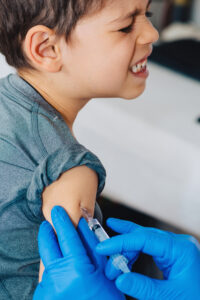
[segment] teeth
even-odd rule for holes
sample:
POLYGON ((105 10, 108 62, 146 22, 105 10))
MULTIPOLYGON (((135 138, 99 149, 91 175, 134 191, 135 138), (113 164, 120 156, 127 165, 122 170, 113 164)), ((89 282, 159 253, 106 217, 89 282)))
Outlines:
POLYGON ((140 63, 132 67, 132 72, 134 73, 138 73, 139 72, 146 67, 147 63, 147 59, 142 63, 140 63))
POLYGON ((136 73, 140 70, 136 67, 138 66, 133 66, 132 69, 133 73, 136 73))
POLYGON ((147 60, 143 62, 142 65, 143 69, 147 64, 147 60))

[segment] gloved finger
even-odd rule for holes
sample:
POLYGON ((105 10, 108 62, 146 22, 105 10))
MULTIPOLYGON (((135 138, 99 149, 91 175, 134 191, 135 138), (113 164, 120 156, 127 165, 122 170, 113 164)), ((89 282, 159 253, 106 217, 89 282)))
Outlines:
POLYGON ((105 270, 105 274, 108 279, 113 280, 115 279, 122 273, 121 270, 117 269, 115 269, 117 268, 113 265, 112 260, 110 257, 106 265, 105 270))
POLYGON ((137 251, 132 251, 134 252, 123 252, 123 255, 127 257, 129 261, 128 264, 129 269, 131 270, 133 265, 137 260, 141 252, 137 251))
POLYGON ((106 221, 107 226, 111 228, 113 230, 118 233, 128 233, 132 232, 137 229, 141 227, 141 226, 132 222, 119 219, 115 218, 108 218, 106 221))
MULTIPOLYGON (((124 293, 132 297, 139 299, 165 299, 163 298, 165 297, 161 298, 163 286, 162 281, 150 278, 146 276, 136 273, 126 273, 128 274, 123 274, 118 277, 115 282, 118 289, 124 293)), ((164 298, 167 299, 169 298, 164 298)))
MULTIPOLYGON (((51 216, 53 224, 57 234, 57 236, 59 243, 63 256, 67 256, 74 257, 76 260, 76 257, 85 256, 86 258, 86 251, 77 232, 68 215, 65 210, 61 207, 60 206, 55 206, 52 210, 51 212, 51 216)), ((89 263, 89 259, 88 257, 88 261, 89 263)))
MULTIPOLYGON (((113 280, 117 278, 122 272, 115 267, 112 262, 112 258, 109 258, 109 259, 106 265, 105 272, 106 276, 108 279, 113 280)), ((122 253, 128 260, 129 261, 128 264, 129 269, 131 269, 133 264, 137 259, 139 255, 139 252, 134 251, 132 252, 124 252, 122 253)))
POLYGON ((78 225, 77 230, 84 246, 87 251, 88 255, 95 266, 101 269, 103 269, 104 268, 107 261, 106 257, 103 256, 98 254, 95 250, 95 248, 99 242, 94 233, 90 230, 86 221, 84 218, 81 218, 78 225))
POLYGON ((129 252, 136 251, 140 251, 146 254, 157 257, 158 256, 163 256, 169 248, 171 244, 173 238, 168 234, 159 230, 146 228, 142 228, 131 233, 120 235, 113 237, 108 240, 104 241, 97 245, 96 250, 99 253, 103 255, 111 255, 117 253, 129 252))
POLYGON ((44 299, 45 295, 43 298, 43 290, 41 284, 42 283, 39 283, 36 288, 34 292, 33 299, 32 300, 44 299))
POLYGON ((56 236, 54 232, 53 228, 49 222, 45 221, 40 225, 38 236, 38 244, 40 256, 45 267, 45 268, 54 260, 62 257, 62 254, 60 250, 56 236))

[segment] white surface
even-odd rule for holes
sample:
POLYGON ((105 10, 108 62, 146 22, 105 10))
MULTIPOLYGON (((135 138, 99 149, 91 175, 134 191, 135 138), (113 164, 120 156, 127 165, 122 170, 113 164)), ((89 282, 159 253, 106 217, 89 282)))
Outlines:
POLYGON ((107 180, 103 195, 159 218, 192 233, 200 235, 200 128, 196 120, 200 114, 200 87, 199 83, 172 71, 149 62, 150 77, 147 82, 147 89, 137 100, 110 99, 93 99, 79 114, 74 126, 74 131, 77 139, 97 155, 102 161, 107 171, 107 180))

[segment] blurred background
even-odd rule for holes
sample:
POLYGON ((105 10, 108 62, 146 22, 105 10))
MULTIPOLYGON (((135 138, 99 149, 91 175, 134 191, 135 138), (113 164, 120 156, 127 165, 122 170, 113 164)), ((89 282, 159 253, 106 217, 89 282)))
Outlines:
POLYGON ((160 32, 164 29, 169 25, 175 23, 173 22, 190 23, 194 25, 200 25, 199 15, 200 1, 198 0, 153 0, 151 6, 152 11, 156 13, 154 15, 152 18, 153 23, 159 31, 160 32))
MULTIPOLYGON (((145 92, 136 99, 127 101, 118 98, 106 99, 93 99, 79 114, 74 126, 74 132, 78 140, 100 158, 107 171, 107 179, 105 189, 98 201, 102 209, 104 217, 104 227, 107 217, 116 217, 134 221, 144 226, 151 226, 179 233, 190 233, 200 239, 200 56, 200 0, 153 0, 150 9, 155 15, 150 19, 160 34, 160 39, 154 46, 153 52, 149 59, 148 68, 150 73, 145 92)), ((142 255, 133 269, 155 278, 162 278, 162 275, 149 256, 142 255)), ((5 63, 4 57, 0 54, 0 78, 12 72, 16 71, 5 63)), ((111 236, 115 234, 107 228, 111 236)))
POLYGON ((155 61, 191 77, 198 80, 200 79, 200 60, 198 57, 199 53, 200 29, 200 20, 199 16, 200 10, 200 0, 153 0, 151 8, 155 15, 152 18, 152 22, 159 32, 160 34, 160 38, 156 45, 154 52, 151 58, 154 62, 155 61))

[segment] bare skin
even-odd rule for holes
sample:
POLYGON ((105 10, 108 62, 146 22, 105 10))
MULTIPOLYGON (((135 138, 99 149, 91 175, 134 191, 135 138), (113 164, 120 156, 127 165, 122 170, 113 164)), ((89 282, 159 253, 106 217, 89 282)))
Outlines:
MULTIPOLYGON (((74 225, 77 226, 81 215, 81 207, 85 207, 92 216, 94 214, 94 210, 97 190, 98 184, 98 177, 96 173, 91 169, 86 166, 80 166, 71 169, 61 175, 60 178, 47 187, 43 192, 42 198, 43 200, 43 204, 42 208, 45 219, 49 221, 53 227, 51 219, 51 210, 55 205, 59 205, 65 208, 69 215, 74 225)), ((41 261, 40 268, 39 277, 39 281, 41 281, 44 267, 41 261)))

